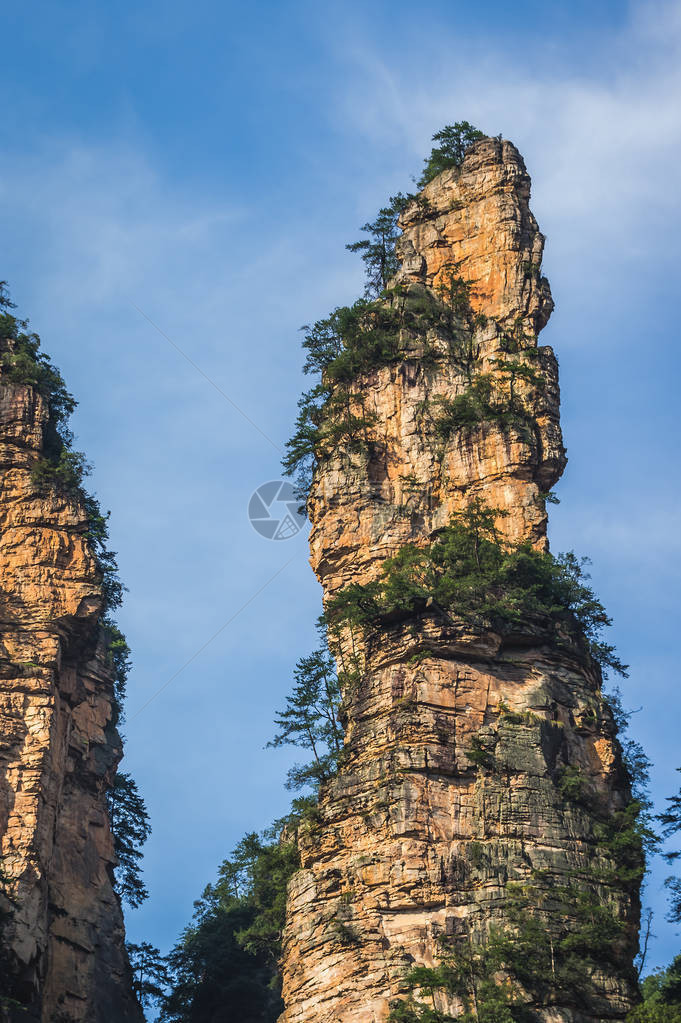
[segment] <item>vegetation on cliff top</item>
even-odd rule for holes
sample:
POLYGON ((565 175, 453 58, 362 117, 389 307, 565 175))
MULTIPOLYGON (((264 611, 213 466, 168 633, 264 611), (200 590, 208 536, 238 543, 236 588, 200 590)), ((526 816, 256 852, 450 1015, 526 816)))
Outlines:
POLYGON ((467 151, 475 142, 484 137, 484 133, 465 120, 452 125, 448 125, 433 135, 433 141, 440 143, 431 150, 431 154, 426 160, 422 174, 417 184, 419 188, 423 188, 443 171, 452 168, 459 168, 462 164, 467 151))
MULTIPOLYGON (((469 284, 459 276, 457 266, 451 266, 447 283, 435 295, 425 289, 407 289, 390 283, 399 268, 395 247, 399 235, 398 220, 411 201, 424 204, 422 197, 400 193, 390 198, 375 219, 360 228, 368 237, 345 246, 351 251, 360 253, 366 269, 365 296, 350 306, 337 307, 329 316, 303 328, 305 356, 304 372, 316 378, 314 385, 302 395, 292 438, 287 443, 283 466, 285 474, 294 477, 303 508, 317 463, 338 448, 349 453, 364 449, 372 417, 367 413, 361 388, 354 386, 361 375, 407 357, 417 338, 420 343, 419 359, 423 364, 438 357, 427 336, 433 328, 448 341, 450 356, 461 357, 463 336, 484 321, 484 316, 474 323, 468 300, 469 284)), ((484 134, 466 122, 459 122, 440 131, 432 139, 441 143, 428 158, 419 187, 446 167, 459 167, 468 148, 484 134)), ((477 422, 492 410, 488 400, 488 408, 477 407, 477 422)), ((464 339, 463 346, 470 354, 471 338, 464 339)), ((494 409, 493 417, 498 417, 501 409, 494 409)))
POLYGON ((553 624, 555 640, 561 644, 563 635, 572 634, 600 665, 625 675, 626 669, 611 646, 602 641, 601 632, 612 622, 589 584, 584 562, 571 553, 558 556, 535 550, 529 543, 511 544, 502 541, 496 524, 502 513, 477 499, 453 517, 450 525, 439 530, 430 544, 421 547, 409 543, 383 564, 379 579, 364 585, 352 584, 339 592, 328 604, 323 618, 335 634, 345 626, 366 631, 392 623, 416 618, 426 613, 478 627, 494 627, 504 631, 543 627, 547 619, 553 624))
MULTIPOLYGON (((343 670, 338 675, 325 647, 298 663, 291 695, 276 720, 278 731, 271 745, 298 744, 311 752, 311 760, 288 771, 288 788, 313 787, 311 792, 295 801, 293 814, 276 824, 286 843, 297 827, 316 827, 316 792, 342 765, 339 699, 358 681, 357 664, 343 665, 339 634, 347 627, 371 631, 428 614, 509 631, 552 626, 555 641, 571 644, 605 668, 624 673, 625 667, 601 635, 611 621, 589 584, 584 561, 570 554, 559 557, 502 541, 496 523, 501 512, 474 501, 422 549, 410 544, 386 562, 380 578, 372 585, 347 587, 328 605, 323 621, 343 670)), ((395 252, 399 216, 415 197, 397 193, 362 230, 367 237, 346 247, 362 257, 366 271, 365 296, 304 329, 305 370, 316 382, 301 398, 295 434, 288 444, 284 465, 305 498, 317 463, 335 451, 363 451, 373 420, 358 380, 374 370, 414 356, 425 367, 444 357, 457 360, 468 386, 452 399, 433 400, 427 409, 435 436, 447 442, 456 432, 493 419, 504 427, 532 430, 525 397, 545 387, 541 369, 521 329, 500 339, 500 354, 492 371, 481 372, 475 332, 486 327, 485 318, 472 316, 468 284, 453 265, 438 291, 397 286, 390 282, 399 268, 395 252)), ((560 890, 539 878, 524 888, 509 889, 509 926, 492 933, 486 944, 449 943, 436 970, 416 968, 409 979, 414 989, 431 998, 432 1007, 412 998, 394 1005, 391 1018, 408 1023, 448 1020, 434 1005, 438 988, 460 995, 466 1010, 457 1019, 500 1023, 527 1018, 523 982, 547 991, 582 985, 585 998, 592 988, 591 973, 622 937, 622 925, 594 893, 599 884, 614 882, 600 873, 589 891, 570 881, 560 890), (550 931, 543 908, 547 899, 564 903, 563 930, 550 931)), ((228 914, 243 911, 255 891, 251 882, 238 893, 227 887, 229 898, 205 916, 200 902, 196 919, 174 951, 174 994, 182 988, 189 995, 168 1019, 181 1023, 248 1018, 241 1012, 210 1015, 210 992, 217 991, 225 972, 211 954, 211 928, 220 926, 229 941, 228 962, 250 949, 251 957, 239 967, 246 978, 263 969, 245 923, 231 924, 228 914), (194 942, 204 952, 193 958, 194 942)), ((643 845, 654 842, 646 797, 637 792, 629 807, 603 824, 599 833, 605 859, 618 863, 624 886, 636 885, 643 870, 643 845)), ((483 134, 465 121, 439 131, 418 187, 422 187, 444 169, 460 166, 466 151, 483 134)), ((556 774, 556 799, 576 806, 590 797, 578 772, 567 770, 556 774)), ((645 764, 635 750, 624 751, 629 780, 645 782, 645 764)), ((266 1019, 278 1010, 262 992, 253 996, 252 1009, 266 1019)), ((257 859, 272 849, 261 837, 250 836, 257 859)), ((221 879, 232 876, 234 856, 221 867, 221 879)), ((270 932, 270 965, 281 933, 270 932)), ((268 893, 274 907, 283 895, 283 888, 268 893)), ((259 974, 268 994, 274 974, 259 974)))

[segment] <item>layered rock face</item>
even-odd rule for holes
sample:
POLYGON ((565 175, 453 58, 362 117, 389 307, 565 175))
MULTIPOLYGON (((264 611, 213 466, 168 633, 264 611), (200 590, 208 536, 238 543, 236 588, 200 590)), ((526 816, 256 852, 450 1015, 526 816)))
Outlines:
POLYGON ((0 380, 0 790, 0 865, 5 879, 1 936, 3 972, 0 995, 11 995, 24 1009, 0 1009, 0 1018, 58 1023, 70 1021, 139 1023, 142 1017, 132 994, 120 903, 112 888, 113 845, 105 798, 121 754, 120 740, 112 721, 113 680, 98 622, 103 604, 101 581, 87 536, 88 518, 81 504, 50 487, 36 487, 30 473, 43 448, 43 427, 48 416, 43 400, 33 387, 0 380))
MULTIPOLYGON (((610 712, 600 696, 601 672, 581 647, 529 624, 501 634, 425 613, 415 623, 386 625, 362 643, 360 680, 345 693, 346 755, 338 776, 322 790, 318 823, 301 828, 298 838, 302 867, 290 884, 283 964, 285 1010, 281 1023, 378 1023, 387 1019, 392 1000, 405 996, 404 976, 412 966, 437 964, 442 938, 466 937, 483 943, 492 925, 505 922, 509 883, 540 879, 545 890, 583 884, 610 906, 625 928, 611 967, 595 972, 591 996, 546 996, 536 1018, 570 1023, 624 1018, 633 994, 629 963, 638 923, 638 898, 605 881, 593 887, 594 866, 603 856, 593 815, 559 788, 565 769, 578 770, 602 819, 623 809, 631 799, 610 712), (467 756, 475 746, 489 751, 489 767, 467 756)), ((426 359, 420 342, 406 342, 403 358, 366 374, 360 382, 370 440, 360 453, 335 452, 316 471, 309 503, 312 564, 328 600, 350 583, 367 584, 405 543, 424 544, 476 497, 505 513, 497 522, 507 540, 547 548, 545 496, 564 470, 556 360, 550 347, 538 347, 537 337, 552 309, 550 290, 540 268, 544 240, 528 207, 530 182, 521 155, 511 143, 485 138, 471 147, 460 170, 446 171, 429 184, 401 217, 399 292, 419 298, 444 288, 453 271, 469 285, 470 309, 464 339, 479 374, 496 374, 509 357, 533 370, 517 383, 527 414, 524 422, 488 419, 442 434, 432 412, 471 386, 471 373, 442 346, 439 357, 426 359)), ((457 1015, 462 1003, 440 991, 435 997, 439 1009, 457 1015)), ((542 912, 550 930, 551 906, 542 912)))

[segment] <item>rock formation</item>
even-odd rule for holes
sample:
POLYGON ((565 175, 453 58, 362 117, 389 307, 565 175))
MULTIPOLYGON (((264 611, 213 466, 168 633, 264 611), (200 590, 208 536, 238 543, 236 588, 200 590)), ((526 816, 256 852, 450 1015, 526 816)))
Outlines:
MULTIPOLYGON (((3 875, 0 996, 10 997, 25 1008, 0 1009, 0 1018, 53 1023, 137 1023, 142 1018, 132 993, 130 969, 125 951, 122 911, 112 887, 113 847, 105 798, 122 752, 112 715, 113 676, 99 622, 103 603, 102 581, 88 536, 88 516, 81 500, 33 481, 31 471, 43 451, 48 410, 36 387, 0 378, 0 603, 0 865, 3 875)), ((0 354, 12 350, 12 341, 4 340, 0 354)))
MULTIPOLYGON (((609 965, 593 971, 592 993, 548 994, 537 1008, 538 1019, 571 1023, 624 1018, 633 994, 631 964, 639 913, 637 889, 620 885, 599 842, 598 822, 624 810, 631 799, 610 709, 601 696, 601 669, 580 646, 529 625, 502 633, 455 624, 424 612, 415 626, 387 625, 363 645, 360 680, 344 693, 345 755, 339 774, 322 789, 317 820, 298 833, 302 866, 290 884, 283 959, 284 1023, 374 1023, 387 1019, 391 1002, 406 995, 404 976, 413 965, 437 963, 442 937, 484 941, 491 925, 505 923, 509 882, 541 882, 544 891, 577 883, 611 908, 624 927, 609 965), (560 784, 566 770, 578 771, 590 793, 590 806, 568 798, 560 784), (492 752, 493 770, 467 756, 476 745, 492 752)), ((336 450, 323 457, 315 472, 308 507, 311 523, 311 562, 329 602, 343 587, 376 579, 385 561, 407 543, 425 544, 475 497, 508 514, 497 522, 507 540, 546 549, 546 494, 560 477, 566 462, 560 431, 557 363, 552 350, 536 340, 554 307, 547 280, 540 274, 544 239, 529 208, 530 180, 518 150, 507 141, 483 139, 470 148, 461 168, 445 171, 428 184, 402 215, 397 294, 425 299, 445 293, 453 273, 467 284, 468 318, 462 327, 479 373, 496 374, 509 357, 534 369, 517 383, 532 426, 485 418, 442 437, 429 411, 470 387, 470 374, 441 347, 437 359, 426 359, 418 341, 405 341, 402 357, 365 373, 358 384, 368 416, 368 442, 360 452, 336 450)), ((457 1015, 462 1005, 439 991, 438 1009, 457 1015)), ((541 912, 547 927, 572 927, 572 917, 552 922, 549 903, 541 912)))

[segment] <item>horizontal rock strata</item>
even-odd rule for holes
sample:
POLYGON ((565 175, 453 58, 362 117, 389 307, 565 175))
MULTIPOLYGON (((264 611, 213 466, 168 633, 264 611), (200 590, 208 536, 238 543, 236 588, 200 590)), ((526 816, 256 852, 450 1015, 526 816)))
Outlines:
MULTIPOLYGON (((322 790, 318 821, 299 830, 302 869, 291 880, 284 946, 284 1023, 378 1023, 387 1019, 391 1000, 405 996, 404 974, 414 965, 437 963, 440 937, 465 935, 482 942, 491 925, 505 921, 509 882, 541 876, 547 887, 589 882, 600 854, 593 816, 561 795, 557 782, 566 766, 580 769, 601 817, 622 809, 630 799, 611 715, 600 695, 600 670, 574 642, 559 643, 541 620, 501 635, 424 613, 415 627, 397 623, 375 631, 363 646, 361 680, 345 695, 346 747, 340 774, 322 790), (474 763, 468 754, 475 745, 489 752, 489 767, 474 763)), ((475 497, 508 514, 497 521, 504 537, 546 549, 546 495, 564 470, 556 360, 550 348, 538 346, 538 335, 553 307, 549 286, 540 269, 544 241, 529 207, 530 181, 520 154, 511 143, 486 138, 472 146, 461 168, 440 173, 402 215, 401 268, 395 283, 408 297, 438 293, 454 270, 469 285, 469 334, 478 373, 494 373, 509 354, 509 338, 519 339, 513 358, 531 367, 542 386, 518 383, 528 414, 523 422, 487 420, 460 428, 444 438, 432 411, 470 387, 470 375, 444 351, 434 362, 414 343, 401 360, 367 373, 359 383, 370 426, 364 452, 333 452, 316 470, 308 507, 311 520, 311 562, 328 600, 350 583, 364 584, 378 576, 384 561, 408 542, 423 544, 475 497)), ((627 928, 619 966, 595 977, 592 1005, 556 1001, 539 1007, 539 1019, 571 1023, 624 1018, 633 992, 626 964, 635 943, 638 900, 608 885, 598 890, 627 928)), ((462 1007, 439 992, 438 1008, 456 1014, 462 1007)))
POLYGON ((6 1019, 47 1023, 138 1023, 142 1017, 132 994, 120 903, 112 888, 113 847, 105 799, 121 755, 120 739, 112 722, 113 678, 99 624, 103 601, 101 580, 87 535, 88 519, 81 502, 48 485, 36 486, 30 473, 42 451, 47 412, 43 399, 32 386, 0 379, 0 865, 5 878, 1 938, 4 974, 1 995, 10 995, 25 1008, 5 1011, 6 1019))

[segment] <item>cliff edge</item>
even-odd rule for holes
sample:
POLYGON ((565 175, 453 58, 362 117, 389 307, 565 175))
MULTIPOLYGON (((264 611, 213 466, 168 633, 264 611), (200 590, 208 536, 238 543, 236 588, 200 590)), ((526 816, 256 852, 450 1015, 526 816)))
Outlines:
MULTIPOLYGON (((50 415, 47 402, 36 386, 19 381, 5 369, 0 372, 0 859, 3 880, 2 910, 3 994, 17 1006, 0 1008, 0 1018, 58 1023, 137 1023, 143 1018, 133 995, 120 903, 112 887, 114 851, 106 800, 122 751, 114 720, 114 673, 100 619, 104 605, 103 583, 90 538, 91 516, 78 495, 34 479, 34 469, 45 453, 50 415)), ((12 356, 16 343, 9 338, 0 342, 0 354, 12 356)))
MULTIPOLYGON (((339 774, 322 788, 317 816, 297 833, 302 865, 290 884, 283 961, 284 1023, 380 1023, 415 989, 406 979, 415 966, 435 967, 448 947, 483 947, 497 927, 518 931, 518 904, 529 906, 528 918, 542 926, 543 945, 565 949, 586 942, 583 916, 605 905, 618 927, 599 963, 571 985, 554 978, 534 987, 529 974, 518 984, 533 1019, 577 1023, 624 1019, 636 989, 630 963, 636 947, 639 875, 624 881, 606 822, 626 813, 632 799, 610 709, 601 692, 601 668, 589 651, 540 613, 501 627, 446 612, 430 600, 408 614, 388 614, 369 628, 341 627, 335 653, 354 668, 344 692, 345 747, 339 774)), ((395 356, 358 374, 348 398, 362 443, 328 442, 320 452, 309 497, 311 562, 329 607, 341 596, 385 578, 386 565, 403 550, 428 550, 458 516, 492 510, 501 543, 546 552, 547 500, 566 463, 559 421, 558 367, 553 352, 537 340, 554 306, 541 266, 544 239, 529 208, 530 180, 518 150, 508 141, 484 137, 469 149, 462 164, 440 174, 409 202, 401 217, 397 251, 402 267, 379 302, 395 318, 395 356)), ((463 1001, 444 986, 425 999, 442 1013, 461 1014, 463 1001)))

